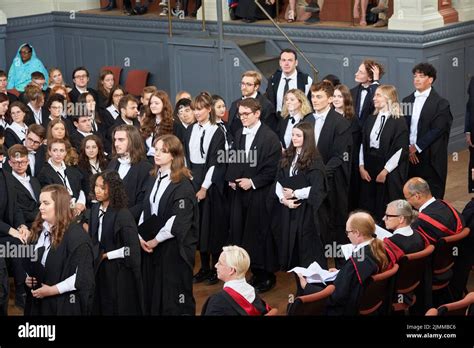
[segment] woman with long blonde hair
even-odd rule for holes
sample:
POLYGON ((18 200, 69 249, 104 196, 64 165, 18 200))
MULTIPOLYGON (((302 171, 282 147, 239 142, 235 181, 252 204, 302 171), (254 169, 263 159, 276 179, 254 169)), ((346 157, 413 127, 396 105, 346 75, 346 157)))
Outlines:
POLYGON ((360 207, 374 214, 378 222, 384 216, 384 208, 389 202, 403 197, 403 186, 406 181, 408 173, 408 129, 405 121, 402 117, 400 105, 395 87, 390 85, 382 85, 377 88, 374 98, 375 113, 367 118, 362 131, 362 143, 359 155, 359 170, 362 182, 361 183, 360 207))

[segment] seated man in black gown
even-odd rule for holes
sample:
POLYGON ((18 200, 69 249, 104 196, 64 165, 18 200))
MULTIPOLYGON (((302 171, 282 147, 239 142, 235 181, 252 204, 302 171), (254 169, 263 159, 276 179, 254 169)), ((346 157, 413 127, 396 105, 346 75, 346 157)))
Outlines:
POLYGON ((236 246, 226 246, 223 250, 216 265, 217 271, 217 277, 225 283, 222 291, 210 296, 204 305, 202 315, 227 316, 261 316, 267 313, 271 309, 256 293, 254 288, 246 282, 245 275, 250 266, 250 258, 247 252, 243 248, 236 246))

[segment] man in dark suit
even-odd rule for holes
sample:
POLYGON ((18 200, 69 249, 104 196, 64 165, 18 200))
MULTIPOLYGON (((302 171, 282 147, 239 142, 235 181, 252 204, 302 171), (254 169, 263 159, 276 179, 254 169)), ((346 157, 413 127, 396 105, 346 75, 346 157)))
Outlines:
POLYGON ((72 119, 75 129, 71 132, 70 139, 72 146, 79 152, 80 152, 82 141, 86 136, 94 134, 92 131, 92 121, 91 116, 83 114, 85 115, 74 116, 72 119))
POLYGON ((14 102, 14 101, 18 101, 18 97, 15 95, 7 91, 8 78, 6 72, 2 70, 0 70, 0 93, 2 93, 8 96, 8 97, 10 104, 14 102))
POLYGON ((471 77, 468 89, 468 99, 466 107, 465 124, 465 129, 466 141, 469 147, 470 157, 469 163, 468 180, 468 188, 470 193, 474 192, 474 182, 473 178, 474 160, 474 77, 471 77))
POLYGON ((238 115, 238 102, 247 98, 255 98, 261 106, 261 113, 260 120, 278 134, 279 122, 279 117, 275 114, 275 109, 268 99, 258 91, 261 85, 262 78, 261 74, 255 71, 247 71, 243 73, 241 81, 241 87, 242 97, 232 102, 229 112, 227 127, 233 138, 239 129, 243 127, 238 115))
POLYGON ((73 71, 72 76, 74 84, 74 88, 69 92, 70 101, 75 104, 80 94, 88 92, 92 94, 97 103, 98 99, 98 95, 97 91, 91 88, 87 87, 89 80, 89 74, 88 70, 84 67, 78 67, 73 71))
POLYGON ((328 178, 329 192, 326 202, 325 207, 328 211, 326 224, 321 224, 327 226, 327 231, 323 231, 323 244, 330 244, 335 241, 344 244, 348 243, 347 237, 345 233, 345 223, 348 213, 348 193, 350 177, 350 148, 352 144, 352 135, 349 121, 348 121, 333 109, 331 107, 334 91, 333 85, 330 82, 324 81, 311 86, 311 99, 313 108, 315 112, 305 117, 304 122, 309 122, 314 126, 316 145, 325 165, 328 178))
POLYGON ((436 70, 430 63, 420 63, 413 68, 415 92, 403 99, 403 104, 411 107, 407 108, 409 111, 406 117, 408 127, 410 131, 409 163, 409 177, 421 177, 427 181, 435 198, 443 199, 444 196, 447 174, 448 143, 453 117, 450 110, 449 102, 438 94, 432 86, 436 79, 436 70))
POLYGON ((355 110, 355 114, 358 118, 360 127, 363 127, 365 121, 369 115, 373 114, 374 110, 373 98, 376 90, 380 84, 379 79, 383 76, 384 72, 382 65, 374 60, 366 59, 361 64, 355 74, 355 81, 359 83, 357 86, 351 89, 351 93, 355 110))
MULTIPOLYGON (((17 204, 17 194, 14 187, 14 183, 12 175, 7 171, 3 169, 4 155, 3 148, 0 146, 0 236, 0 244, 3 244, 5 248, 9 249, 13 245, 20 245, 26 243, 28 232, 27 228, 24 224, 23 217, 17 204)), ((6 260, 12 269, 15 282, 16 296, 16 305, 24 308, 25 296, 24 282, 26 277, 21 258, 17 257, 7 257, 6 260)))
POLYGON ((37 124, 33 124, 28 127, 28 131, 25 139, 24 144, 28 151, 28 156, 29 162, 27 170, 27 174, 35 177, 38 175, 46 161, 46 147, 43 143, 46 136, 46 129, 42 126, 37 124))
POLYGON ((267 89, 265 95, 273 105, 278 115, 280 115, 284 101, 284 96, 287 91, 293 89, 298 89, 308 96, 308 100, 311 98, 310 90, 313 80, 309 75, 302 72, 297 69, 298 64, 297 55, 295 51, 291 49, 285 49, 281 51, 279 63, 280 67, 270 78, 268 81, 267 89))
POLYGON ((16 144, 8 149, 9 163, 12 169, 12 173, 14 185, 17 196, 17 206, 23 217, 24 222, 27 227, 30 228, 39 211, 39 196, 41 189, 40 183, 37 178, 27 175, 27 170, 29 162, 28 157, 28 149, 22 145, 16 144))

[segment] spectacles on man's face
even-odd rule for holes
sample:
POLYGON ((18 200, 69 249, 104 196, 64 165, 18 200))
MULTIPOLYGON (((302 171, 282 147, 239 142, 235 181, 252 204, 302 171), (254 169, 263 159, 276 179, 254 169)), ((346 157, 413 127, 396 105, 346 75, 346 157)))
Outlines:
POLYGON ((28 164, 28 161, 26 160, 22 161, 11 161, 11 164, 14 165, 20 166, 24 166, 28 164))
POLYGON ((355 231, 353 230, 347 230, 345 231, 347 236, 348 235, 350 234, 348 233, 352 233, 355 231))
POLYGON ((29 137, 25 138, 31 143, 35 145, 39 145, 42 143, 39 141, 37 141, 29 137))
POLYGON ((238 114, 240 118, 244 118, 248 117, 255 112, 243 112, 245 113, 240 113, 238 114))
POLYGON ((77 75, 73 78, 84 79, 82 78, 87 78, 88 77, 87 74, 80 74, 82 75, 77 75))
POLYGON ((245 82, 242 81, 240 84, 242 86, 244 86, 251 87, 255 85, 255 83, 245 82))
POLYGON ((386 219, 395 217, 399 217, 402 215, 398 215, 388 214, 386 213, 383 218, 384 219, 386 219))

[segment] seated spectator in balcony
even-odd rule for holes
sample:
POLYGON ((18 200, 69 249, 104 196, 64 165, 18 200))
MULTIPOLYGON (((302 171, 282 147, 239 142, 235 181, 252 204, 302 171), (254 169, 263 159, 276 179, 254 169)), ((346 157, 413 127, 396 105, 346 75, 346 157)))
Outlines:
POLYGON ((237 246, 225 246, 216 265, 217 271, 217 277, 225 283, 222 291, 210 296, 203 307, 202 315, 209 316, 260 316, 264 315, 271 309, 256 293, 254 288, 246 282, 245 275, 250 266, 250 258, 245 249, 237 246))
MULTIPOLYGON (((238 5, 235 12, 237 17, 242 18, 242 21, 246 23, 251 23, 261 19, 267 19, 266 15, 256 5, 253 0, 239 0, 238 5)), ((265 0, 262 4, 263 8, 267 11, 272 18, 275 17, 275 0, 265 0)))
MULTIPOLYGON (((37 71, 43 73, 43 76, 48 76, 48 73, 45 67, 39 58, 38 59, 34 48, 30 45, 26 43, 21 45, 10 67, 7 89, 16 89, 21 92, 23 92, 25 87, 31 80, 31 74, 37 71)), ((48 83, 46 79, 45 90, 48 83)))

